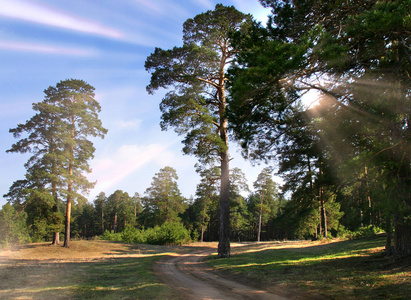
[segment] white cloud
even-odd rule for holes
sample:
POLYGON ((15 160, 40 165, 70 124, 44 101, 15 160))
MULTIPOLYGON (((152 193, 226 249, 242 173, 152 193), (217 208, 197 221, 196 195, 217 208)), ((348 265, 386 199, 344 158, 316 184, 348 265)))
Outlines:
POLYGON ((151 144, 142 146, 134 145, 123 145, 117 149, 115 153, 107 153, 102 157, 95 159, 92 163, 93 172, 90 176, 91 180, 97 180, 97 184, 94 190, 99 191, 107 191, 115 186, 133 173, 142 168, 149 163, 162 164, 165 157, 171 157, 174 155, 166 148, 170 145, 151 144))
POLYGON ((139 130, 140 126, 141 126, 142 120, 137 119, 135 120, 130 120, 126 121, 122 120, 118 120, 113 122, 114 127, 121 130, 131 130, 135 131, 139 130))
POLYGON ((124 37, 123 33, 117 30, 92 21, 77 17, 47 6, 41 5, 26 1, 18 0, 9 1, 7 0, 0 0, 0 7, 1 5, 0 15, 6 17, 17 19, 55 27, 92 34, 118 39, 124 37))
POLYGON ((147 14, 152 16, 157 19, 166 16, 167 19, 171 19, 180 21, 181 17, 182 18, 192 17, 189 10, 187 10, 184 1, 179 1, 159 0, 155 1, 149 0, 129 0, 128 3, 131 7, 137 8, 139 11, 143 11, 147 14))
POLYGON ((211 0, 197 0, 195 1, 194 2, 194 3, 199 4, 208 9, 213 9, 215 5, 213 3, 211 0))
POLYGON ((71 48, 55 46, 51 45, 43 45, 39 44, 25 43, 9 41, 0 41, 0 50, 7 50, 24 52, 39 53, 54 54, 63 55, 84 56, 88 56, 96 54, 96 51, 92 50, 87 50, 71 48))

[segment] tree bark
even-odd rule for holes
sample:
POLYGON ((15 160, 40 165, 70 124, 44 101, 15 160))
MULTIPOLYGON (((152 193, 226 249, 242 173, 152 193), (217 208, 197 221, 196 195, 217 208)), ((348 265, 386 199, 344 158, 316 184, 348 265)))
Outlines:
POLYGON ((229 161, 228 150, 221 155, 221 183, 220 206, 220 230, 219 234, 218 255, 219 258, 226 258, 230 257, 230 233, 229 210, 229 161))
POLYGON ((260 242, 261 240, 261 233, 262 221, 263 205, 263 199, 264 195, 262 192, 261 199, 261 203, 260 203, 261 205, 259 215, 258 233, 257 237, 257 241, 260 242))
POLYGON ((206 210, 206 206, 204 203, 203 212, 201 227, 201 244, 204 240, 204 228, 205 216, 206 210))
POLYGON ((113 232, 116 233, 117 231, 117 212, 116 210, 114 217, 113 232))
POLYGON ((386 255, 390 255, 392 254, 391 239, 391 234, 392 230, 391 225, 391 216, 388 216, 386 222, 386 233, 387 235, 385 249, 385 253, 386 255))
POLYGON ((324 200, 323 193, 323 187, 320 187, 320 194, 321 212, 321 220, 324 232, 323 235, 326 239, 328 237, 327 228, 326 212, 324 200))
POLYGON ((104 234, 104 212, 103 205, 102 203, 101 216, 101 234, 104 234))
MULTIPOLYGON (((64 246, 65 248, 69 248, 70 244, 70 228, 71 210, 71 204, 72 206, 71 200, 71 196, 70 194, 67 198, 67 209, 66 213, 65 232, 65 237, 64 246)), ((69 187, 71 184, 70 182, 69 187)))
MULTIPOLYGON (((73 176, 74 161, 73 163, 74 155, 74 148, 72 145, 70 148, 70 153, 71 157, 69 163, 69 178, 68 182, 67 199, 66 221, 65 224, 65 239, 64 246, 65 248, 69 248, 70 244, 70 226, 72 199, 73 183, 72 174, 73 176)), ((71 136, 73 140, 75 135, 74 128, 74 115, 72 118, 72 123, 71 136)))
MULTIPOLYGON (((58 214, 59 210, 57 190, 56 184, 54 181, 52 184, 52 192, 54 200, 53 211, 56 214, 58 214)), ((53 238, 52 245, 59 245, 60 243, 59 231, 57 231, 53 233, 53 238)), ((56 225, 58 224, 53 224, 56 225)))
POLYGON ((403 256, 411 256, 411 220, 401 215, 397 215, 396 217, 395 215, 395 225, 394 244, 395 250, 398 255, 403 256))
MULTIPOLYGON (((57 215, 59 212, 59 200, 57 190, 57 185, 54 177, 52 180, 52 194, 54 199, 53 212, 57 215)), ((55 230, 57 231, 53 233, 53 238, 52 245, 59 245, 60 243, 59 231, 55 230)), ((53 176, 58 176, 57 172, 57 168, 55 158, 53 158, 52 167, 53 176)), ((55 154, 55 145, 53 141, 51 147, 51 152, 55 154)), ((56 225, 58 224, 53 224, 56 225)))

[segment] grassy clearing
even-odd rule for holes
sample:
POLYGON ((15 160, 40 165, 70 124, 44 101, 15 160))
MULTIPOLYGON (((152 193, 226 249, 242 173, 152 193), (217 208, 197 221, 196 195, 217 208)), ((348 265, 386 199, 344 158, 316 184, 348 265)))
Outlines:
POLYGON ((58 246, 51 246, 45 243, 32 244, 9 250, 0 250, 0 299, 137 299, 176 299, 171 289, 158 281, 152 272, 151 267, 154 261, 166 255, 170 255, 174 253, 188 251, 183 247, 169 247, 114 243, 103 241, 72 241, 69 249, 58 246))
MULTIPOLYGON (((275 292, 284 291, 290 296, 295 296, 296 292, 304 297, 341 299, 345 298, 378 299, 408 299, 411 288, 411 259, 396 261, 383 256, 384 236, 379 238, 324 243, 305 241, 257 243, 249 243, 234 245, 231 259, 209 259, 209 263, 217 269, 227 272, 235 278, 249 282, 257 282, 264 287, 275 292)), ((171 247, 115 243, 103 241, 72 241, 70 249, 57 247, 44 243, 28 245, 8 250, 0 249, 0 299, 179 299, 177 295, 167 286, 159 282, 152 272, 152 264, 163 256, 195 250, 192 247, 216 247, 216 244, 194 245, 187 247, 171 247)))
POLYGON ((411 259, 393 261, 395 260, 383 256, 384 237, 380 236, 376 238, 325 243, 308 241, 292 242, 276 242, 253 244, 247 244, 234 248, 230 259, 220 260, 210 258, 209 263, 216 269, 228 272, 232 275, 259 283, 268 289, 277 290, 300 291, 303 296, 312 297, 321 297, 337 299, 351 298, 372 299, 409 299, 409 293, 411 289, 411 259))

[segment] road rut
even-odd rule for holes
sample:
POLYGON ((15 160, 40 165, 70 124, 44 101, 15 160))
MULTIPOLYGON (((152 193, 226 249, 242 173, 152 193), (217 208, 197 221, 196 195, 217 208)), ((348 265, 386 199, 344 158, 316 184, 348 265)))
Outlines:
POLYGON ((238 299, 284 300, 288 298, 246 285, 218 275, 203 261, 206 257, 216 250, 209 249, 181 255, 168 257, 157 262, 154 267, 155 274, 165 283, 172 287, 178 294, 180 299, 221 299, 225 300, 230 299, 238 299))

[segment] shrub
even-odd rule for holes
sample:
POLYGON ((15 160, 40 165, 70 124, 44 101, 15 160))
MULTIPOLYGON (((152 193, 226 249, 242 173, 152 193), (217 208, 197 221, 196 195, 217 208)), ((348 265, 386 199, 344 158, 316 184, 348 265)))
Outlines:
POLYGON ((112 231, 110 231, 106 230, 103 235, 100 236, 101 241, 102 240, 113 241, 120 242, 122 241, 120 233, 115 233, 112 231))
POLYGON ((139 230, 132 226, 127 226, 122 233, 115 233, 107 231, 99 238, 101 239, 111 241, 118 241, 128 243, 137 243, 141 244, 143 243, 159 245, 176 245, 191 242, 191 235, 190 231, 186 229, 182 223, 176 222, 167 222, 160 226, 155 226, 154 228, 150 228, 139 230))
POLYGON ((165 223, 159 227, 157 235, 158 242, 163 245, 174 245, 186 243, 190 241, 191 240, 190 231, 186 229, 182 223, 174 222, 167 222, 165 223))
POLYGON ((127 225, 123 232, 120 233, 122 242, 129 243, 146 243, 147 240, 146 237, 144 230, 139 230, 134 227, 130 225, 127 225))
POLYGON ((354 239, 370 237, 375 236, 376 234, 384 232, 381 228, 371 225, 370 225, 366 227, 362 227, 358 229, 355 231, 351 231, 345 228, 344 226, 340 225, 338 229, 338 234, 337 236, 341 238, 354 239))

